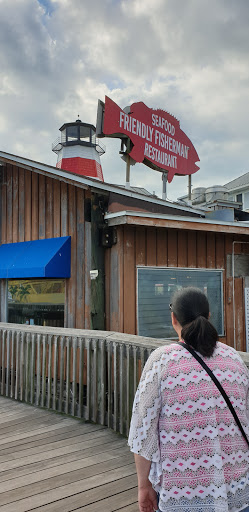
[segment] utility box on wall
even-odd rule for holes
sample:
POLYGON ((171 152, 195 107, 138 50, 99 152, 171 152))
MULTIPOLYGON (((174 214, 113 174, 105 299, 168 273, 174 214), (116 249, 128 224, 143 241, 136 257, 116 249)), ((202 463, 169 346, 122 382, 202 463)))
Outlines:
MULTIPOLYGON (((234 276, 235 278, 240 277, 244 277, 249 276, 249 254, 235 254, 234 257, 234 276)), ((227 277, 233 277, 233 261, 232 254, 228 254, 227 257, 227 277)))

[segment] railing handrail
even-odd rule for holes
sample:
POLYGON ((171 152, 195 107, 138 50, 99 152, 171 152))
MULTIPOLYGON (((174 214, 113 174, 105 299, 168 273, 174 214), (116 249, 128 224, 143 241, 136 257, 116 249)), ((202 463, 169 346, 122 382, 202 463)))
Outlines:
MULTIPOLYGON (((146 348, 155 349, 165 344, 172 344, 177 338, 172 339, 162 338, 159 339, 130 334, 122 333, 114 331, 107 331, 89 330, 72 328, 68 328, 44 326, 36 326, 32 325, 8 323, 0 322, 0 329, 9 329, 45 334, 53 334, 57 336, 63 335, 68 336, 84 337, 94 339, 107 339, 110 341, 115 341, 124 344, 139 346, 146 348)), ((249 366, 249 352, 238 351, 245 363, 249 366)))
POLYGON ((155 349, 165 344, 169 344, 175 341, 172 339, 158 339, 123 333, 112 331, 84 330, 85 329, 68 328, 44 326, 40 326, 21 324, 8 323, 0 322, 0 329, 13 330, 17 331, 52 335, 57 336, 66 336, 90 338, 94 340, 97 339, 105 339, 111 341, 119 342, 123 344, 127 344, 147 348, 155 349))

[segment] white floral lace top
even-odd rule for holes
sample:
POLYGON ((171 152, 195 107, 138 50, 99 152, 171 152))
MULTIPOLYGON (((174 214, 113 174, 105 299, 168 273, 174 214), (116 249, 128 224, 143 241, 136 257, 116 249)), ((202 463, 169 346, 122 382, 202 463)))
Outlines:
MULTIPOLYGON (((159 509, 163 512, 216 512, 239 511, 249 505, 249 449, 232 415, 219 391, 204 369, 183 346, 174 343, 157 349, 151 354, 144 368, 134 402, 128 442, 132 452, 139 454, 152 462, 149 478, 155 490, 160 493, 159 509)), ((231 401, 246 433, 249 438, 249 372, 238 353, 230 347, 218 342, 213 357, 204 359, 223 386, 231 401)))

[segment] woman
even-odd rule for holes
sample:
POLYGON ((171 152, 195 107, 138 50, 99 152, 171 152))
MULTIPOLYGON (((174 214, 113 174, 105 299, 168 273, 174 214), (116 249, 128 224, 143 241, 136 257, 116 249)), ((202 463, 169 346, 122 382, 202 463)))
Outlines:
POLYGON ((158 509, 162 512, 208 512, 249 511, 249 449, 231 413, 217 387, 198 361, 181 345, 182 341, 194 348, 212 370, 229 397, 244 429, 249 439, 249 372, 238 353, 232 348, 217 341, 218 336, 215 329, 209 321, 209 305, 205 294, 196 288, 185 288, 174 295, 171 307, 172 324, 181 342, 160 347, 153 352, 146 363, 135 398, 128 442, 134 453, 138 477, 138 499, 140 512, 151 512, 158 509))

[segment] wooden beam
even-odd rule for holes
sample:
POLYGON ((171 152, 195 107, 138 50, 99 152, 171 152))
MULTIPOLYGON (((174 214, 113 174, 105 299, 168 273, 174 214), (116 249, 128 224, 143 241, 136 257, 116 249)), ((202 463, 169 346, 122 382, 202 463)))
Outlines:
POLYGON ((249 227, 245 226, 239 226, 235 225, 211 224, 203 222, 195 222, 194 219, 190 221, 179 220, 178 216, 174 219, 170 219, 154 218, 129 215, 124 215, 124 216, 111 219, 107 219, 109 225, 118 225, 123 224, 132 225, 149 226, 167 228, 173 228, 190 230, 201 231, 219 232, 228 233, 232 233, 245 235, 249 235, 249 227))

